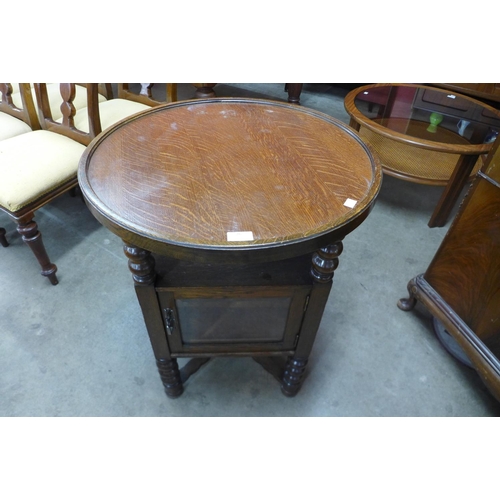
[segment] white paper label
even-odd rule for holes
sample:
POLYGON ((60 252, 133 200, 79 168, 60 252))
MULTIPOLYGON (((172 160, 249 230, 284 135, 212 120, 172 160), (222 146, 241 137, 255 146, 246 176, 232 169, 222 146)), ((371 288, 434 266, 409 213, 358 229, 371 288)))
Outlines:
POLYGON ((241 232, 234 231, 230 231, 232 232, 227 232, 227 241, 252 241, 254 240, 253 233, 252 231, 239 231, 241 232))
POLYGON ((345 201, 344 206, 350 207, 348 208, 353 208, 357 203, 357 201, 349 198, 345 201))

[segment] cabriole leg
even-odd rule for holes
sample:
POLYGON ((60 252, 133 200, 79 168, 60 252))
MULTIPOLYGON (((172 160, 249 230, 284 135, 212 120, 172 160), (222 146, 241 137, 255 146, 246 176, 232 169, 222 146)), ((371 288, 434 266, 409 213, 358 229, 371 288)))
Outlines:
POLYGON ((412 310, 415 306, 417 301, 416 294, 417 289, 415 283, 416 277, 415 279, 410 280, 407 286, 408 290, 409 296, 408 298, 402 298, 398 301, 397 305, 401 310, 406 311, 412 310))

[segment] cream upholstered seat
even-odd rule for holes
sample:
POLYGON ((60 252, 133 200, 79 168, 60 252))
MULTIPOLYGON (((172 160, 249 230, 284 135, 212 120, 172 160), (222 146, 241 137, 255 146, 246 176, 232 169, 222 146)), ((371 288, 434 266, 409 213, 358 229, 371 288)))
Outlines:
POLYGON ((85 149, 84 145, 61 135, 43 130, 39 130, 17 136, 0 142, 0 205, 13 213, 18 212, 26 206, 33 203, 47 193, 74 177, 80 157, 85 149))
POLYGON ((22 134, 32 131, 31 127, 23 121, 19 119, 5 113, 0 112, 0 141, 22 134))
MULTIPOLYGON (((105 102, 99 102, 99 113, 102 130, 107 128, 125 118, 146 109, 150 109, 152 107, 145 104, 140 103, 118 98, 114 98, 105 102)), ((75 113, 74 122, 76 128, 83 131, 88 132, 89 130, 88 113, 86 108, 84 108, 79 110, 75 113)))
MULTIPOLYGON (((88 84, 86 91, 87 129, 91 131, 87 133, 76 129, 73 124, 73 117, 76 111, 72 104, 76 94, 75 84, 60 84, 62 123, 55 123, 50 116, 51 103, 49 101, 46 84, 35 84, 39 110, 40 124, 44 130, 31 131, 0 142, 0 209, 11 217, 18 225, 17 229, 33 252, 42 269, 42 275, 47 276, 53 285, 58 283, 56 275, 57 268, 49 259, 34 217, 35 211, 60 195, 77 186, 77 169, 79 160, 86 146, 101 130, 98 118, 98 97, 97 84, 88 84)), ((20 84, 20 91, 23 102, 28 102, 31 93, 29 84, 20 84)), ((0 228, 0 244, 7 246, 4 229, 0 228)))
POLYGON ((38 120, 31 93, 26 94, 25 98, 29 101, 24 103, 22 97, 15 97, 14 89, 19 90, 19 84, 0 83, 0 141, 25 133, 40 129, 39 121, 38 120))

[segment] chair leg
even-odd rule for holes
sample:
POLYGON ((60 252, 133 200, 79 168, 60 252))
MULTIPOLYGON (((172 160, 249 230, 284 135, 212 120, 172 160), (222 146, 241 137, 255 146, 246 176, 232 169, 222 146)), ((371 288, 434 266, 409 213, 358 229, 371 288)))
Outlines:
POLYGON ((33 219, 33 214, 30 214, 19 221, 17 229, 23 240, 31 249, 38 261, 42 269, 41 274, 47 277, 52 285, 57 285, 58 281, 56 275, 57 268, 55 264, 51 263, 43 243, 41 234, 36 223, 33 219))
POLYGON ((6 230, 5 229, 0 227, 0 245, 4 247, 8 247, 9 245, 9 244, 5 236, 6 232, 6 230))

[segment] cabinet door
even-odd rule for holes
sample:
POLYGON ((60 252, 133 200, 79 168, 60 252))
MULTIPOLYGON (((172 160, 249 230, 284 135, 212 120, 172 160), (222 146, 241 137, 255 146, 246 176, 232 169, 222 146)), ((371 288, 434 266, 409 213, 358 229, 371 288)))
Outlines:
POLYGON ((311 287, 301 286, 299 287, 234 287, 208 288, 162 288, 158 295, 169 346, 173 354, 231 353, 248 352, 290 351, 295 347, 299 334, 311 287))

